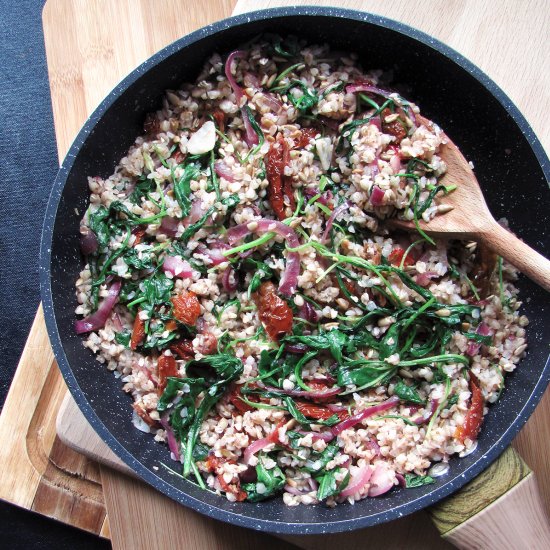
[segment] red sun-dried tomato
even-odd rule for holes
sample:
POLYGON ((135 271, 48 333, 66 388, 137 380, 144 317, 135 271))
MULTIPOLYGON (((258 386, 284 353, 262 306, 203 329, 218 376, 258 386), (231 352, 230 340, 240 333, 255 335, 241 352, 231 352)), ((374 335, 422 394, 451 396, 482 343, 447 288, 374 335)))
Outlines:
POLYGON ((483 420, 484 399, 477 377, 470 372, 470 377, 469 386, 471 393, 471 397, 470 406, 466 414, 464 422, 462 425, 457 427, 455 431, 455 437, 460 443, 464 443, 465 439, 476 440, 483 420))
POLYGON ((312 139, 320 132, 314 128, 302 128, 300 137, 294 143, 294 148, 301 149, 305 147, 310 144, 311 139, 312 139))
POLYGON ((136 315, 134 322, 130 343, 130 347, 132 350, 136 350, 138 346, 142 344, 145 338, 145 321, 140 318, 140 309, 136 315))
MULTIPOLYGON (((388 261, 395 266, 400 266, 402 260, 405 253, 404 249, 400 247, 395 247, 392 251, 388 257, 388 261)), ((411 266, 415 264, 414 260, 410 253, 405 257, 404 266, 411 266)))
POLYGON ((241 399, 241 391, 242 385, 233 384, 230 388, 227 398, 230 403, 242 414, 248 411, 252 411, 255 409, 241 399))
POLYGON ((284 196, 286 196, 291 207, 295 209, 295 202, 290 179, 284 175, 284 168, 289 162, 289 150, 288 145, 282 134, 283 133, 279 133, 276 140, 271 145, 266 157, 266 173, 269 184, 268 190, 269 202, 277 217, 280 221, 286 219, 284 196))
POLYGON ((277 341, 282 335, 290 333, 292 329, 293 318, 293 314, 291 309, 284 299, 278 296, 275 285, 272 282, 268 281, 261 284, 259 289, 254 296, 258 310, 259 319, 263 324, 268 335, 272 340, 277 341))
POLYGON ((166 387, 167 379, 169 377, 178 377, 178 371, 176 361, 174 355, 164 355, 164 354, 159 357, 157 364, 158 386, 157 391, 160 396, 166 387))
POLYGON ((144 408, 143 404, 138 403, 134 403, 132 406, 140 418, 149 426, 153 427, 158 425, 157 421, 152 419, 148 411, 144 408))
POLYGON ((132 233, 135 237, 133 245, 134 247, 138 245, 142 242, 146 232, 146 228, 141 226, 137 226, 132 229, 132 233))
POLYGON ((222 110, 217 108, 218 109, 215 109, 212 115, 215 120, 215 122, 218 127, 219 131, 223 133, 225 129, 225 114, 222 110))
POLYGON ((179 294, 171 299, 173 306, 173 316, 179 321, 190 326, 194 326, 201 312, 199 300, 193 292, 182 290, 179 294))
POLYGON ((193 345, 191 340, 180 340, 170 345, 169 349, 180 359, 187 361, 194 357, 194 352, 193 345))
POLYGON ((395 143, 399 144, 407 135, 407 131, 402 121, 398 118, 391 122, 386 122, 385 118, 393 114, 389 108, 385 108, 381 113, 382 131, 395 137, 395 143))
POLYGON ((336 414, 341 422, 350 416, 347 411, 333 411, 324 406, 302 401, 294 401, 299 412, 301 412, 305 417, 316 420, 326 420, 336 414))

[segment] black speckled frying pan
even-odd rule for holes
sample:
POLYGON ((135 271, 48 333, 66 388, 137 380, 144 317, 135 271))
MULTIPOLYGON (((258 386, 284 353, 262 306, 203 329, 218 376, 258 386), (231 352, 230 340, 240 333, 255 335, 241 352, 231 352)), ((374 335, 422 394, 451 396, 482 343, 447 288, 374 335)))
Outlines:
POLYGON ((41 288, 48 330, 57 360, 70 391, 89 422, 114 452, 143 479, 168 496, 204 514, 239 525, 272 532, 299 534, 341 532, 387 521, 434 504, 472 479, 498 457, 530 416, 550 380, 550 364, 547 360, 550 331, 548 294, 523 277, 518 281, 526 315, 532 320, 528 328, 529 350, 519 369, 507 378, 506 390, 486 418, 476 452, 463 459, 452 460, 449 473, 431 485, 412 490, 395 490, 381 497, 330 509, 323 505, 287 508, 280 499, 256 504, 231 503, 153 466, 169 461, 168 449, 134 428, 131 421, 130 397, 121 392, 121 385, 107 369, 101 368, 73 330, 75 302, 74 284, 83 263, 79 251, 79 222, 88 200, 87 175, 108 176, 142 129, 145 114, 155 109, 165 89, 193 80, 211 51, 228 52, 261 32, 292 33, 313 42, 328 41, 334 48, 357 52, 364 66, 394 70, 394 81, 410 85, 408 96, 420 105, 425 116, 441 124, 475 166, 477 176, 495 218, 506 216, 512 229, 541 253, 550 256, 550 243, 544 235, 550 225, 549 163, 543 149, 525 119, 507 97, 486 75, 457 53, 427 35, 396 22, 368 14, 338 9, 297 8, 269 10, 233 17, 199 30, 167 47, 140 66, 109 94, 83 127, 66 158, 54 184, 45 219, 41 252, 41 288))

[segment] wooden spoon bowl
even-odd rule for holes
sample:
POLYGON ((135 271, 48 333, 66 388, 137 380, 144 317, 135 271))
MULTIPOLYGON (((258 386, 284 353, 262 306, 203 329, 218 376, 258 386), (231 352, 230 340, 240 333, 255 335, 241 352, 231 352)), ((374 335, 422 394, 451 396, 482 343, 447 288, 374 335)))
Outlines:
MULTIPOLYGON (((444 214, 439 214, 428 223, 420 220, 420 227, 427 235, 435 237, 473 240, 483 244, 505 259, 546 290, 550 292, 550 261, 530 247, 496 221, 489 210, 478 182, 470 165, 459 149, 449 137, 445 135, 446 141, 440 148, 439 155, 447 165, 447 171, 439 182, 444 185, 457 185, 456 190, 444 197, 443 203, 453 208, 444 214)), ((416 231, 414 222, 392 219, 390 225, 409 231, 416 231)), ((433 127, 433 122, 421 116, 417 116, 417 121, 429 128, 433 127)))

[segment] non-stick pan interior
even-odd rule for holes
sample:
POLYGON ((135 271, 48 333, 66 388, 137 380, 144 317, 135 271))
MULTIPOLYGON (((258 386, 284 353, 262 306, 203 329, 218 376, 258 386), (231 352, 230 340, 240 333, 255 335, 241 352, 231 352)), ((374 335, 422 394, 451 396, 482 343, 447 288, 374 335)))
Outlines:
POLYGON ((393 71, 393 82, 405 86, 407 96, 419 104, 424 114, 442 126, 472 162, 492 212, 497 218, 505 216, 516 233, 544 254, 550 255, 550 245, 544 231, 550 224, 550 193, 542 164, 547 159, 528 125, 507 98, 480 72, 456 54, 422 34, 391 21, 355 12, 303 8, 292 10, 272 10, 267 14, 240 16, 201 30, 160 52, 118 86, 87 123, 70 152, 54 186, 44 230, 42 254, 43 297, 49 331, 58 361, 69 387, 86 416, 113 450, 143 478, 171 497, 213 517, 257 529, 291 533, 335 532, 367 526, 396 517, 433 503, 465 483, 493 460, 523 425, 545 388, 549 370, 545 371, 550 333, 548 294, 523 277, 518 281, 525 312, 531 320, 528 330, 529 352, 516 373, 508 377, 505 391, 486 419, 476 452, 461 460, 452 459, 450 472, 433 485, 411 490, 393 490, 388 495, 330 509, 322 505, 288 508, 278 499, 258 504, 233 503, 203 490, 171 473, 162 463, 176 469, 166 446, 155 443, 151 436, 137 431, 131 423, 131 399, 121 391, 122 384, 85 349, 73 329, 75 302, 74 283, 82 266, 78 227, 88 201, 87 176, 108 176, 142 129, 145 113, 158 108, 164 90, 194 79, 206 58, 213 52, 226 53, 262 32, 290 33, 315 43, 328 41, 334 49, 357 52, 364 67, 393 71))

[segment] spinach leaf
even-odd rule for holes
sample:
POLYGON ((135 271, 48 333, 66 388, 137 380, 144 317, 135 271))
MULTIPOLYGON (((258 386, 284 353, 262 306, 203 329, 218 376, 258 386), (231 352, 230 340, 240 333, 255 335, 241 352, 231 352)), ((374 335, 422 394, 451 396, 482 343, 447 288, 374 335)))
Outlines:
POLYGON ((426 402, 420 396, 417 390, 412 386, 408 386, 403 380, 399 380, 394 388, 394 392, 401 400, 422 405, 426 402))
POLYGON ((143 198, 147 196, 147 194, 152 192, 155 188, 155 183, 153 179, 149 179, 146 175, 142 175, 138 180, 135 185, 134 189, 128 198, 132 203, 137 205, 141 204, 143 198))
POLYGON ((363 360, 357 361, 348 361, 338 367, 336 372, 337 376, 337 382, 338 386, 343 387, 350 385, 354 385, 363 389, 376 386, 385 383, 394 376, 397 370, 396 366, 382 362, 376 365, 366 365, 363 360))
POLYGON ((405 482, 405 488, 414 488, 435 483, 435 479, 428 475, 423 476, 410 474, 404 474, 405 482))
POLYGON ((175 197, 182 211, 182 218, 188 216, 191 208, 191 198, 190 200, 191 191, 190 182, 197 179, 200 173, 200 165, 197 163, 190 163, 184 167, 183 173, 179 179, 177 180, 173 177, 174 185, 174 191, 175 197))
POLYGON ((165 325, 161 320, 157 319, 156 321, 154 330, 151 329, 151 325, 149 325, 149 330, 145 341, 143 344, 143 349, 164 349, 169 343, 178 338, 178 331, 169 331, 167 335, 165 335, 166 330, 165 325))
POLYGON ((156 306, 168 303, 170 300, 172 290, 174 286, 173 280, 168 278, 163 272, 158 272, 142 282, 142 294, 145 299, 145 303, 141 307, 150 311, 156 306))
MULTIPOLYGON (((213 213, 217 210, 215 206, 211 206, 206 212, 197 222, 188 226, 185 230, 180 238, 180 240, 185 242, 191 238, 195 233, 201 229, 213 213)), ((230 195, 228 198, 222 199, 221 203, 227 207, 227 214, 238 204, 240 200, 238 195, 230 195)))
POLYGON ((268 265, 263 262, 250 258, 246 258, 242 263, 243 268, 255 272, 250 282, 248 289, 248 296, 249 296, 258 289, 260 285, 262 280, 266 280, 273 277, 273 271, 268 265))
POLYGON ((88 222, 88 226, 95 233, 100 248, 106 248, 111 238, 111 234, 108 221, 109 217, 109 211, 105 206, 101 205, 97 210, 89 215, 88 222))
POLYGON ((267 469, 264 464, 261 457, 256 467, 257 482, 242 484, 242 488, 247 494, 247 500, 251 502, 258 502, 266 499, 281 491, 285 483, 285 477, 280 468, 276 464, 273 468, 267 469))
POLYGON ((349 482, 351 476, 349 470, 343 480, 337 485, 335 476, 336 472, 335 470, 330 470, 317 479, 319 486, 317 494, 317 499, 320 501, 324 500, 330 496, 338 494, 346 488, 349 482))
POLYGON ((337 454, 339 450, 338 442, 332 440, 322 452, 316 452, 312 451, 303 468, 301 469, 314 474, 323 471, 327 465, 337 454))
POLYGON ((129 348, 129 346, 131 338, 131 333, 128 331, 125 331, 121 332, 116 332, 115 335, 115 340, 117 343, 129 348))
POLYGON ((492 344, 493 340, 493 336, 491 335, 483 335, 476 333, 467 332, 463 333, 466 338, 470 339, 482 344, 490 346, 492 344))
POLYGON ((123 259, 128 266, 132 267, 137 270, 150 269, 154 269, 156 261, 155 255, 149 250, 144 250, 139 253, 135 248, 131 248, 124 254, 123 259))
POLYGON ((291 344, 300 343, 304 344, 313 349, 321 351, 324 350, 329 349, 336 361, 341 362, 343 361, 342 350, 348 341, 348 336, 339 330, 337 329, 327 331, 320 331, 318 335, 299 336, 293 335, 285 337, 282 341, 291 344))
POLYGON ((398 352, 399 346, 399 340, 400 332, 401 328, 400 323, 397 322, 392 324, 385 334, 379 346, 379 356, 382 360, 387 358, 394 354, 398 352))

